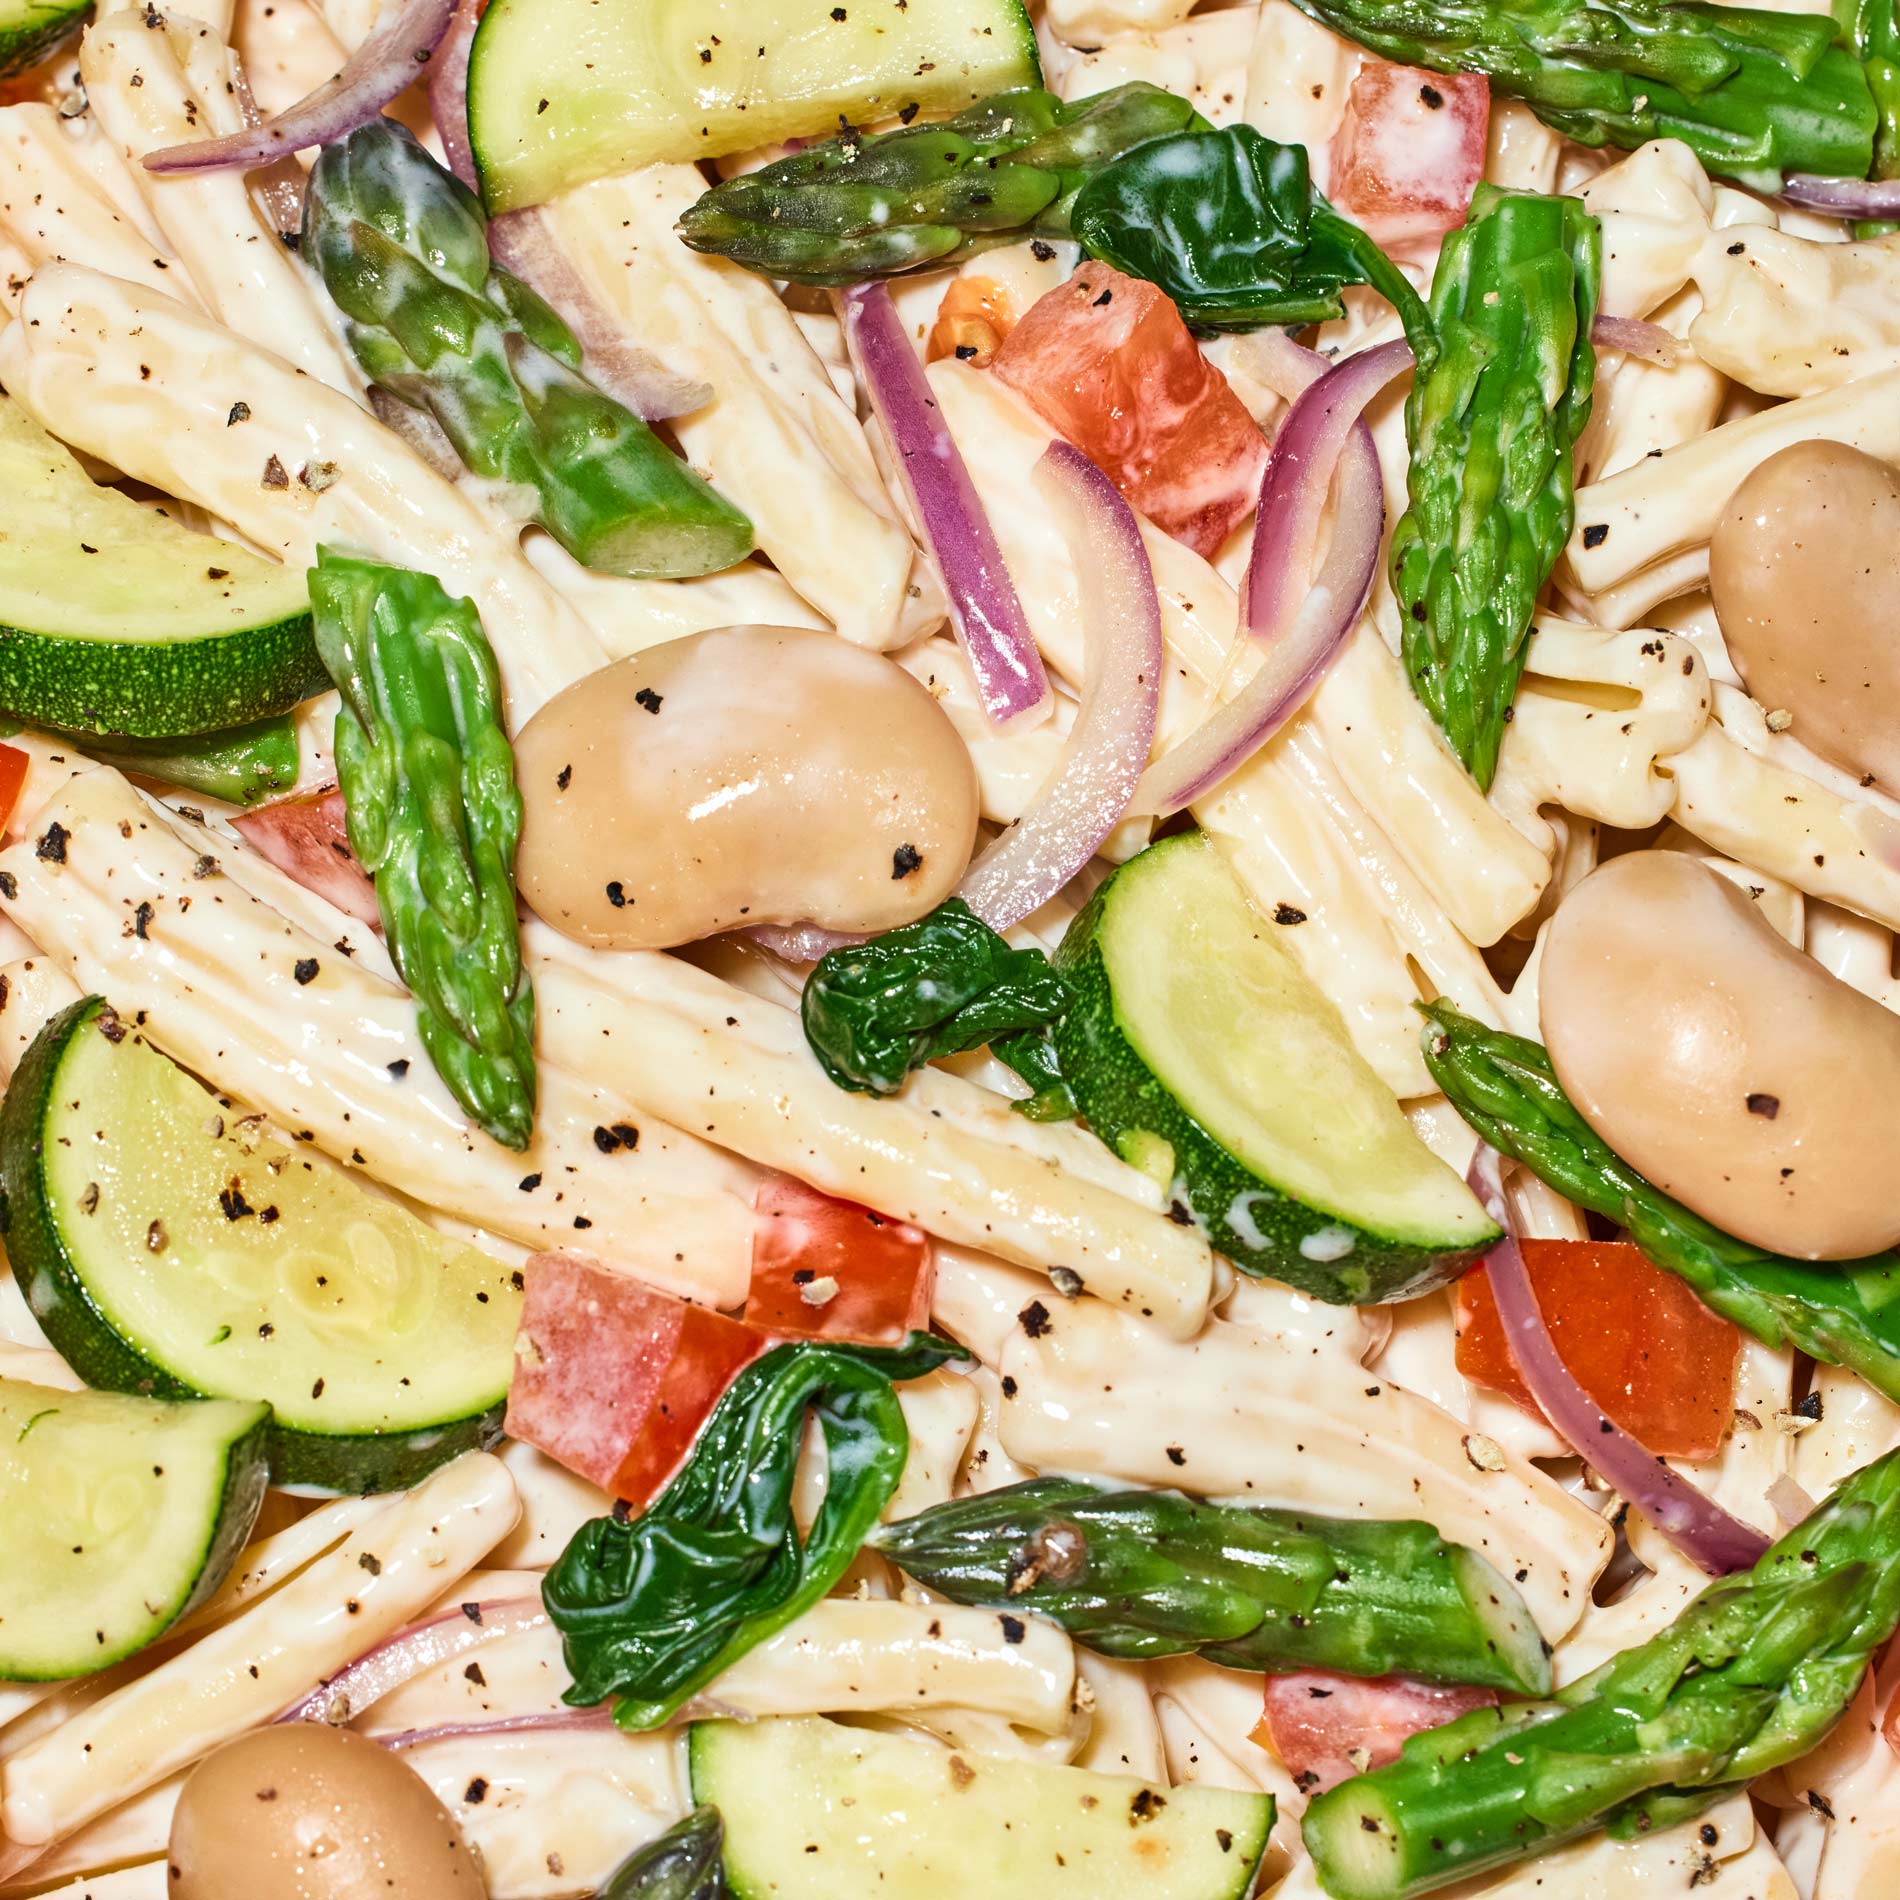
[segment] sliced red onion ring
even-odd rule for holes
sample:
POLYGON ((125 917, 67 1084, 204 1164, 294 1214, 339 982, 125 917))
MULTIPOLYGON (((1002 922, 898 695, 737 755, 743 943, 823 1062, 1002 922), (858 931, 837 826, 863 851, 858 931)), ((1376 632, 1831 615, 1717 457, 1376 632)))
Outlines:
POLYGON ((546 211, 539 207, 505 214, 490 221, 487 236, 492 260, 536 291, 566 321, 585 351, 587 373, 602 389, 647 421, 664 420, 692 413, 712 400, 714 392, 708 384, 676 374, 649 352, 628 341, 620 325, 598 302, 553 234, 546 211))
POLYGON ((450 170, 470 190, 480 192, 469 129, 467 102, 467 81, 472 44, 486 0, 456 0, 451 23, 429 67, 427 93, 431 115, 450 170))
POLYGON ((881 283, 852 287, 840 299, 845 340, 885 433, 924 541, 941 574, 948 595, 951 621, 970 665, 984 709, 996 725, 1031 725, 1046 717, 1052 703, 1048 681, 1023 610, 982 503, 887 289, 881 283))
POLYGON ((478 1602, 451 1610, 394 1632, 278 1716, 278 1723, 302 1721, 347 1722, 408 1681, 484 1643, 545 1624, 547 1613, 537 1596, 478 1602))
POLYGON ((1130 809, 1167 816, 1205 795, 1247 760, 1297 712, 1320 682, 1359 620, 1374 583, 1385 520, 1383 476, 1363 409, 1413 358, 1408 344, 1399 340, 1356 355, 1317 375, 1295 401, 1275 440, 1263 483, 1242 611, 1246 631, 1268 645, 1264 660, 1239 693, 1148 769, 1130 809), (1307 579, 1319 518, 1336 467, 1340 478, 1332 539, 1318 573, 1307 579))
POLYGON ((746 933, 751 940, 788 963, 802 964, 815 962, 832 950, 866 941, 865 934, 838 932, 810 922, 788 926, 762 925, 753 927, 746 933))
POLYGON ((1789 204, 1846 218, 1874 220, 1900 219, 1900 179, 1868 181, 1797 173, 1786 178, 1780 196, 1789 204))
POLYGON ((1086 649, 1080 706, 1057 772, 1026 813, 977 857, 958 893, 983 920, 1000 932, 1035 911, 1083 869, 1124 814, 1146 765, 1153 738, 1164 653, 1161 611, 1152 570, 1133 511, 1106 475, 1071 443, 1053 441, 1037 465, 1035 481, 1058 511, 1077 569, 1086 649))
POLYGON ((336 76, 271 120, 239 132, 159 150, 147 155, 143 165, 155 174, 258 167, 301 150, 333 142, 373 120, 416 79, 448 31, 456 0, 399 0, 367 40, 353 52, 336 76))
POLYGON ((439 1741, 473 1739, 513 1733, 559 1731, 574 1732, 611 1731, 616 1728, 609 1708, 601 1707, 549 1711, 483 1722, 447 1724, 372 1738, 391 1751, 399 1752, 439 1741))
POLYGON ((1659 326, 1643 320, 1598 314, 1592 322, 1591 341, 1600 348, 1609 348, 1663 367, 1672 367, 1677 359, 1679 346, 1676 338, 1659 326))
POLYGON ((1511 1234, 1497 1152, 1481 1143, 1466 1179, 1505 1236, 1485 1257, 1484 1266, 1499 1313, 1508 1351, 1527 1387, 1552 1426, 1625 1500, 1643 1512, 1681 1554, 1709 1575, 1719 1576, 1750 1567, 1768 1550, 1770 1540, 1725 1511, 1608 1418, 1567 1367, 1547 1327, 1517 1241, 1511 1234))
MULTIPOLYGON (((253 175, 248 182, 253 195, 280 234, 295 233, 301 229, 306 182, 305 175, 293 156, 286 156, 253 175)), ((259 127, 264 120, 241 62, 233 58, 231 65, 233 90, 247 127, 259 127)))

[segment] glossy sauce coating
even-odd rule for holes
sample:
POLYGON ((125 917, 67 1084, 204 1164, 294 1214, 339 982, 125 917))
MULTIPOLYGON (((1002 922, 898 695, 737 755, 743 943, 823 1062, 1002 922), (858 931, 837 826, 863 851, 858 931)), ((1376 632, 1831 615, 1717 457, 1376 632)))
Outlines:
POLYGON ((516 740, 517 773, 526 809, 516 872, 522 895, 543 919, 579 941, 604 948, 666 948, 750 924, 811 922, 842 931, 878 932, 923 915, 955 891, 973 847, 979 806, 968 749, 929 692, 894 663, 823 632, 745 625, 703 632, 649 650, 579 681, 540 709, 516 740))
POLYGON ((1736 489, 1711 541, 1711 593, 1731 659, 1754 698, 1768 711, 1790 714, 1790 732, 1813 750, 1859 776, 1870 774, 1890 791, 1900 786, 1900 474, 1886 463, 1844 444, 1818 440, 1793 445, 1766 460, 1736 489))
POLYGON ((1900 1018, 1838 980, 1775 934, 1743 891, 1684 854, 1651 850, 1616 858, 1567 895, 1547 933, 1539 981, 1542 1034, 1564 1090, 1597 1133, 1651 1182, 1731 1234, 1762 1247, 1808 1259, 1847 1259, 1900 1241, 1900 1117, 1900 1018))
POLYGON ((361 1735, 321 1724, 286 1723, 241 1735, 201 1761, 184 1784, 175 1813, 168 1848, 168 1900, 443 1900, 486 1900, 482 1879, 450 1816, 425 1783, 402 1759, 361 1735))

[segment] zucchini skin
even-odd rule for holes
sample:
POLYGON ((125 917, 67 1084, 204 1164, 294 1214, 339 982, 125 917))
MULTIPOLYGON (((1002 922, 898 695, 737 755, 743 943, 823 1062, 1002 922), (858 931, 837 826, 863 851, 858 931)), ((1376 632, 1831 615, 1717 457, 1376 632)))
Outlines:
POLYGON ((61 40, 77 29, 89 11, 89 0, 50 7, 17 4, 0 6, 0 81, 25 72, 51 53, 61 40))
POLYGON ((1163 1084, 1139 1053, 1139 1043, 1118 1015, 1108 972, 1097 938, 1117 878, 1110 877, 1073 921, 1051 960, 1070 984, 1075 999, 1055 1030, 1059 1067, 1092 1130, 1125 1158, 1135 1157, 1157 1137, 1173 1150, 1175 1217, 1190 1216, 1217 1250, 1250 1276, 1273 1278, 1329 1304, 1380 1304, 1410 1299, 1450 1283, 1483 1254, 1483 1245, 1450 1250, 1396 1240, 1367 1230, 1348 1219, 1309 1208, 1255 1174, 1228 1151, 1163 1084), (1328 1230, 1343 1229, 1353 1237, 1352 1251, 1335 1260, 1314 1259, 1301 1252, 1301 1242, 1328 1230), (1236 1227, 1236 1213, 1252 1231, 1236 1227))
POLYGON ((27 722, 81 734, 119 734, 135 738, 189 738, 281 714, 330 687, 316 647, 311 617, 307 612, 270 624, 178 643, 150 644, 54 635, 0 624, 0 709, 27 722))
MULTIPOLYGON (((4 1196, 6 1249, 31 1309, 56 1350, 78 1376, 92 1388, 167 1399, 264 1396, 258 1394, 206 1392, 182 1380, 120 1333, 96 1300, 61 1234, 44 1170, 44 1129, 63 1061, 75 1038, 102 1017, 117 1021, 104 998, 90 995, 48 1021, 20 1061, 0 1107, 0 1195, 4 1196)), ((273 1419, 267 1428, 270 1481, 277 1486, 300 1485, 323 1491, 363 1495, 408 1487, 465 1450, 490 1448, 501 1439, 505 1398, 477 1413, 404 1432, 330 1435, 287 1428, 273 1419)))

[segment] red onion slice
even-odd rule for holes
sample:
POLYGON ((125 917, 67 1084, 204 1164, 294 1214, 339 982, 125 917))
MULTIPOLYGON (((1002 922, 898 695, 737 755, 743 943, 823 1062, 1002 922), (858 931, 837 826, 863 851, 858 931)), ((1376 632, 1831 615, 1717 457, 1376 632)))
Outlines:
POLYGON ((1567 1367, 1545 1322, 1517 1240, 1511 1235, 1497 1152, 1482 1143, 1466 1178, 1488 1213, 1506 1232, 1483 1263, 1498 1310, 1508 1351, 1531 1394, 1553 1427, 1624 1499, 1644 1513, 1683 1556, 1713 1577, 1752 1567, 1771 1541, 1724 1510, 1608 1418, 1567 1367))
POLYGON ((1262 664, 1237 695, 1149 768, 1130 808, 1166 816, 1204 796, 1247 760, 1297 712, 1324 676, 1359 620, 1375 580, 1385 518, 1383 477, 1363 409, 1413 359, 1408 344, 1399 340, 1356 355, 1317 375, 1295 402, 1275 439, 1262 489, 1242 611, 1246 631, 1269 644, 1262 664), (1309 583, 1307 576, 1320 513, 1337 467, 1339 480, 1333 534, 1324 562, 1309 583))
POLYGON ((812 963, 835 949, 868 941, 863 933, 838 932, 813 923, 801 923, 789 926, 763 925, 751 927, 746 933, 752 941, 788 963, 799 964, 812 963))
POLYGON ((471 1603, 394 1632, 278 1716, 278 1723, 301 1721, 349 1722, 402 1684, 482 1644, 545 1624, 547 1614, 538 1596, 471 1603))
POLYGON ((479 193, 479 181, 470 138, 467 104, 467 80, 473 40, 486 0, 456 0, 450 26, 430 65, 427 88, 430 112, 450 170, 469 189, 479 193))
MULTIPOLYGON (((250 190, 281 236, 301 230, 306 179, 294 156, 284 156, 249 179, 250 190)), ((241 62, 231 59, 231 84, 246 127, 259 127, 264 121, 241 62)))
POLYGON ((455 1723, 372 1738, 395 1753, 440 1741, 473 1739, 526 1732, 564 1732, 613 1731, 616 1727, 609 1708, 597 1707, 544 1712, 482 1722, 455 1723))
POLYGON ((145 167, 156 174, 257 167, 302 150, 334 142, 373 120, 416 79, 448 31, 456 0, 399 0, 370 37, 351 55, 336 76, 270 121, 239 132, 155 151, 144 158, 145 167))
POLYGON ((708 384, 676 374, 649 352, 628 341, 619 324, 595 298, 553 234, 546 211, 540 207, 504 214, 488 223, 489 249, 494 262, 527 284, 560 314, 584 348, 586 374, 601 388, 648 422, 690 414, 710 402, 714 393, 708 384))
POLYGON ((983 505, 887 289, 881 283, 853 287, 839 299, 845 339, 886 437, 926 545, 943 578, 954 628, 969 662, 983 707, 996 725, 1039 723, 1052 706, 1048 681, 1028 623, 983 505))
POLYGON ((1786 178, 1780 195, 1788 204, 1845 218, 1876 220, 1900 219, 1900 179, 1870 181, 1797 173, 1786 178))
POLYGON ((1146 765, 1154 734, 1164 650, 1160 601, 1134 512, 1106 475, 1071 443, 1053 441, 1037 465, 1036 482, 1058 511, 1078 574, 1086 649, 1080 706, 1057 773, 1022 817, 980 854, 958 890, 975 914, 1000 932, 1035 911, 1082 870, 1123 815, 1146 765))
POLYGON ((1598 314, 1592 322, 1591 340, 1597 347, 1613 349, 1662 367, 1672 367, 1676 362, 1679 348, 1677 339, 1659 326, 1643 320, 1598 314))

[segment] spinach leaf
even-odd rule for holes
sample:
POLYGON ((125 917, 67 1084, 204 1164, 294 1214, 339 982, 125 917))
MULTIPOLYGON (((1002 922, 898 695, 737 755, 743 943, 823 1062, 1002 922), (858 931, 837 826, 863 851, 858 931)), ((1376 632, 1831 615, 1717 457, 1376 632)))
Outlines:
POLYGON ((1304 147, 1273 142, 1245 124, 1209 132, 1191 132, 1149 140, 1101 170, 1082 188, 1071 213, 1071 229, 1088 253, 1164 289, 1190 325, 1209 332, 1303 325, 1340 316, 1344 286, 1369 283, 1395 305, 1422 360, 1431 354, 1433 332, 1423 300, 1367 233, 1336 212, 1312 186, 1304 147))
POLYGON ((574 1681, 564 1699, 588 1707, 616 1696, 615 1720, 632 1731, 656 1728, 742 1655, 789 1624, 832 1590, 861 1547, 903 1475, 909 1438, 892 1380, 915 1378, 969 1354, 949 1341, 915 1333, 892 1349, 805 1342, 777 1346, 742 1371, 715 1408, 685 1465, 661 1495, 638 1517, 606 1516, 582 1525, 544 1580, 543 1599, 574 1681), (828 1488, 808 1539, 801 1544, 792 1510, 793 1483, 808 1410, 816 1417, 826 1443, 828 1488))
POLYGON ((1066 1010, 1070 999, 1066 984, 1038 950, 1017 950, 954 897, 926 917, 871 940, 827 953, 809 974, 800 1008, 807 1041, 831 1080, 844 1089, 884 1096, 898 1091, 910 1071, 933 1059, 988 1045, 1038 1090, 1037 1102, 1057 1083, 1052 1051, 1033 1052, 1015 1032, 1039 1030, 1066 1010))

